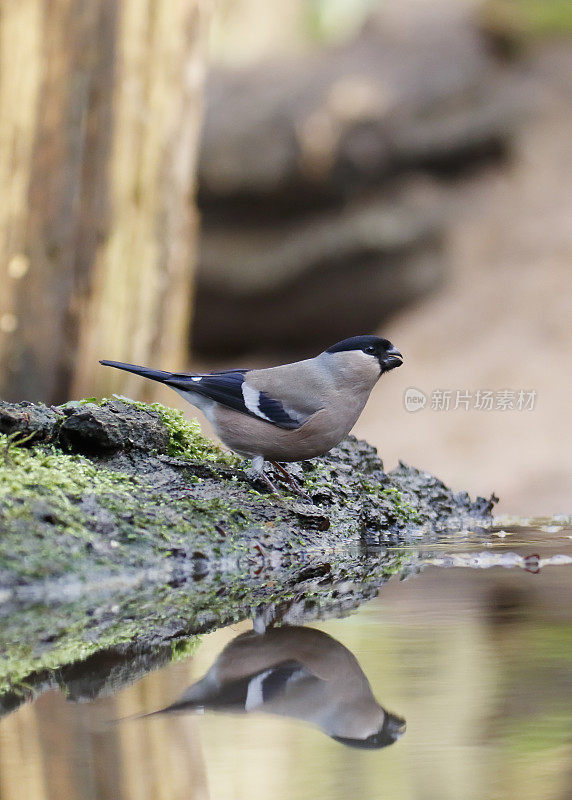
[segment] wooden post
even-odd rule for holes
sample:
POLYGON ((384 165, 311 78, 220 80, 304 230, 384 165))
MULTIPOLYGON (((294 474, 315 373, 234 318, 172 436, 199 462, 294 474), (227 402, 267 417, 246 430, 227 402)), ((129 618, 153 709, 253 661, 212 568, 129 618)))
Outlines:
POLYGON ((0 27, 0 395, 9 399, 29 399, 55 402, 75 396, 129 392, 132 379, 98 366, 99 357, 183 368, 186 357, 197 219, 194 203, 194 176, 211 0, 180 0, 171 3, 152 0, 17 0, 3 0, 0 27))

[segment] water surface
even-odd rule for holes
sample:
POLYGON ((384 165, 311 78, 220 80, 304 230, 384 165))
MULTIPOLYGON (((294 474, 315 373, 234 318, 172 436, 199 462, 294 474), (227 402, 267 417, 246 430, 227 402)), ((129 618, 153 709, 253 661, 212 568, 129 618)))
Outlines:
MULTIPOLYGON (((373 599, 345 618, 316 621, 309 627, 323 632, 354 655, 380 707, 406 722, 393 743, 371 750, 339 743, 316 725, 292 716, 246 713, 208 712, 158 716, 111 725, 112 720, 161 708, 175 701, 212 666, 224 647, 253 626, 249 620, 204 636, 194 655, 149 674, 120 693, 87 703, 69 703, 61 693, 47 692, 0 721, 0 797, 5 800, 28 798, 200 798, 296 800, 398 798, 405 800, 509 800, 570 800, 572 790, 572 529, 554 520, 541 525, 503 520, 486 537, 464 532, 427 547, 412 548, 407 581, 394 576, 373 599)), ((322 711, 335 676, 328 675, 315 685, 322 711)), ((355 672, 350 685, 362 679, 355 672)))

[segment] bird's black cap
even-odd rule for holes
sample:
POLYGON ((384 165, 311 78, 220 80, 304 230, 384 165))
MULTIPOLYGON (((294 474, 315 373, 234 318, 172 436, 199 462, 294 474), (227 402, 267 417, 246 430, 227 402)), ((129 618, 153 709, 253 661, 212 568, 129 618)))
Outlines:
POLYGON ((364 739, 344 737, 332 736, 333 739, 347 746, 363 749, 380 749, 392 744, 404 734, 406 729, 406 723, 404 719, 392 713, 386 713, 383 724, 380 730, 364 739))
POLYGON ((372 335, 361 335, 348 338, 341 341, 328 348, 325 352, 330 354, 351 351, 361 351, 378 359, 382 373, 401 365, 403 361, 402 354, 392 344, 389 340, 372 335))
POLYGON ((389 349, 393 347, 388 340, 372 335, 360 335, 345 339, 331 346, 326 352, 331 353, 356 350, 365 350, 366 346, 378 349, 389 349))

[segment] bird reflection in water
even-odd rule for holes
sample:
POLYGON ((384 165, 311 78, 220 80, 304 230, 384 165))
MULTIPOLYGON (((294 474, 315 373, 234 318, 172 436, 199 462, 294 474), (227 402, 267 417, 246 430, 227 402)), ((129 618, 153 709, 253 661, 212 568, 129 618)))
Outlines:
POLYGON ((298 719, 313 724, 333 739, 351 747, 377 749, 390 745, 405 733, 406 720, 385 710, 376 700, 367 679, 354 655, 336 639, 316 629, 293 626, 270 628, 261 634, 253 630, 239 635, 224 648, 204 677, 190 687, 177 702, 153 714, 162 714, 193 711, 217 711, 241 713, 261 712, 298 719))

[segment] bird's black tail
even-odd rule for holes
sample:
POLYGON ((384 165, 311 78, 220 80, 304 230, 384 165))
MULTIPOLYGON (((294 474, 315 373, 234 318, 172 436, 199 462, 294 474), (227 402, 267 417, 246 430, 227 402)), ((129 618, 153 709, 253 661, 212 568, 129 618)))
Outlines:
POLYGON ((159 370, 155 370, 147 367, 135 365, 127 363, 105 360, 101 360, 99 363, 105 366, 109 366, 136 374, 149 379, 164 383, 167 380, 173 377, 173 373, 159 370))
POLYGON ((136 714, 114 719, 108 721, 109 724, 113 725, 126 722, 130 722, 170 713, 180 713, 196 711, 199 708, 203 708, 198 703, 190 701, 186 702, 182 701, 183 702, 176 702, 164 708, 151 712, 136 714))

